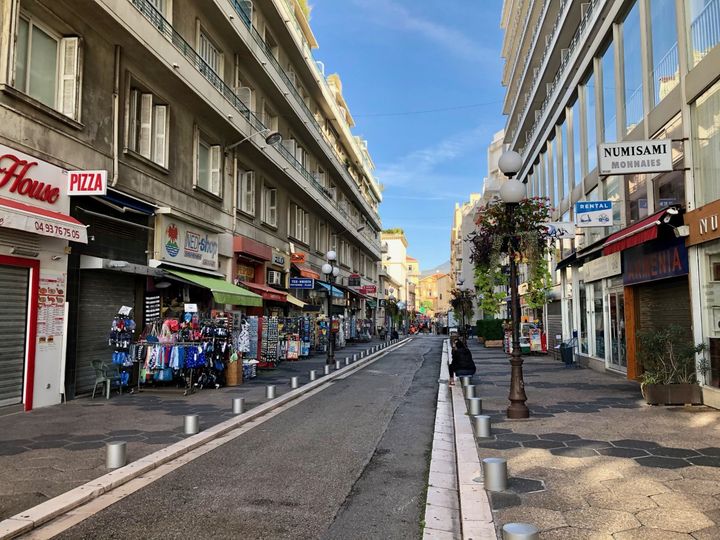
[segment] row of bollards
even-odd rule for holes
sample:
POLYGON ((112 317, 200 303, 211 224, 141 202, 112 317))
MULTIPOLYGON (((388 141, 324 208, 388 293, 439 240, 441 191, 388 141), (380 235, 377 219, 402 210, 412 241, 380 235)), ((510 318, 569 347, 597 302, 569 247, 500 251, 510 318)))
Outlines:
MULTIPOLYGON (((481 438, 491 438, 491 421, 490 416, 482 414, 482 399, 477 396, 477 387, 471 384, 471 376, 460 377, 468 413, 471 417, 476 437, 481 438)), ((492 492, 500 492, 508 489, 508 479, 507 460, 503 458, 486 458, 481 461, 485 489, 492 492)), ((539 540, 539 530, 534 525, 525 523, 507 523, 502 528, 502 540, 539 540)))

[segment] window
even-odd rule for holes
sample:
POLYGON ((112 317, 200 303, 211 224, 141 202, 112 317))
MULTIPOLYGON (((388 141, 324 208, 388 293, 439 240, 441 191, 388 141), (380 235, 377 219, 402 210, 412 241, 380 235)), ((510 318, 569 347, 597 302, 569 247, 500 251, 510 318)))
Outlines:
POLYGON ((612 202, 613 210, 613 226, 609 228, 608 233, 616 232, 623 226, 624 222, 624 177, 614 176, 608 176, 603 180, 604 188, 604 199, 612 202))
POLYGON ((650 0, 650 27, 652 63, 652 78, 654 89, 654 105, 658 104, 679 82, 678 44, 677 38, 675 0, 650 0))
POLYGON ((126 145, 129 150, 133 151, 163 167, 167 167, 168 157, 168 106, 151 93, 132 86, 129 94, 128 115, 128 127, 126 145))
POLYGON ((580 108, 580 100, 577 98, 571 109, 572 127, 572 143, 573 181, 570 185, 578 185, 583 180, 584 174, 581 163, 582 149, 581 141, 582 123, 580 108))
POLYGON ((647 174, 634 174, 625 176, 628 187, 628 200, 629 222, 633 223, 648 216, 647 181, 647 174))
POLYGON ((195 164, 195 179, 194 186, 216 196, 221 196, 221 146, 209 143, 200 133, 196 127, 195 164))
POLYGON ((603 359, 605 358, 605 336, 604 332, 605 326, 604 321, 602 280, 592 282, 591 289, 592 293, 591 314, 590 314, 595 337, 594 344, 594 356, 603 359))
POLYGON ((328 251, 328 226, 326 221, 319 220, 317 225, 316 236, 317 234, 316 243, 316 249, 318 252, 325 253, 328 251))
POLYGON ((624 69, 624 93, 625 115, 625 133, 630 132, 642 119, 644 115, 643 106, 643 74, 640 27, 639 1, 635 3, 622 24, 623 63, 624 69))
POLYGON ((695 66, 707 53, 715 47, 720 40, 720 2, 717 0, 685 0, 688 12, 686 18, 689 24, 689 52, 690 56, 689 61, 691 66, 695 66))
POLYGON ((271 109, 267 103, 264 103, 263 106, 262 122, 265 127, 273 131, 278 131, 278 118, 275 112, 271 109))
POLYGON ((198 51, 199 55, 203 61, 200 67, 200 72, 214 84, 218 83, 217 79, 223 79, 223 54, 211 39, 201 28, 199 19, 197 22, 197 37, 198 51))
POLYGON ((559 129, 560 137, 557 144, 557 148, 562 152, 562 198, 569 198, 571 194, 571 185, 569 165, 571 157, 570 143, 570 139, 568 131, 568 120, 566 117, 559 129))
POLYGON ((261 206, 262 209, 261 220, 270 226, 277 227, 277 189, 267 186, 263 186, 261 206))
POLYGON ((654 197, 655 211, 665 208, 674 204, 685 206, 685 180, 684 161, 684 148, 681 140, 683 137, 681 116, 679 114, 665 126, 652 138, 673 140, 672 147, 673 166, 675 170, 656 175, 652 181, 654 197))
POLYGON ((586 83, 581 87, 580 92, 582 96, 582 102, 584 110, 585 126, 586 144, 585 153, 586 151, 587 170, 582 172, 586 174, 595 169, 597 162, 596 114, 596 92, 595 79, 594 75, 590 75, 586 83))
POLYGON ((238 169, 237 173, 238 197, 237 205, 239 210, 250 215, 255 215, 255 171, 238 169))
POLYGON ((23 14, 19 17, 16 44, 14 82, 14 87, 44 104, 75 120, 79 118, 80 68, 79 64, 80 52, 80 41, 78 37, 60 37, 34 19, 23 14))
POLYGON ((720 184, 717 180, 720 176, 720 118, 717 113, 720 109, 720 81, 705 92, 692 106, 692 136, 694 143, 694 174, 696 190, 696 205, 701 206, 720 198, 720 184))
POLYGON ((299 241, 309 245, 309 213, 296 204, 290 204, 288 209, 289 215, 288 224, 288 234, 299 241))
POLYGON ((256 110, 255 92, 252 86, 241 73, 241 62, 239 56, 236 56, 235 65, 235 70, 234 91, 240 100, 251 112, 255 113, 257 109, 256 110))
POLYGON ((600 70, 602 83, 601 90, 603 109, 603 126, 604 142, 616 142, 617 134, 616 101, 616 93, 615 70, 614 47, 612 41, 608 46, 603 55, 600 62, 600 70))

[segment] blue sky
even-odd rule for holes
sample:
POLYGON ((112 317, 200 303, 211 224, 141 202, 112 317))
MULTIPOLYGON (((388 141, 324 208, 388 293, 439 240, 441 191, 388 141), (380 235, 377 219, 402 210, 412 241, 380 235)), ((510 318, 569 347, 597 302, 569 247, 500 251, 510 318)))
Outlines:
POLYGON ((403 227, 409 242, 409 253, 420 260, 421 269, 429 269, 449 259, 449 241, 454 203, 466 200, 469 192, 480 191, 487 170, 486 153, 493 134, 505 125, 501 110, 504 90, 500 83, 502 66, 500 55, 502 32, 499 26, 502 0, 309 0, 312 7, 311 24, 320 45, 314 56, 325 64, 326 74, 338 72, 343 82, 343 92, 356 121, 354 133, 368 139, 371 154, 377 166, 376 175, 385 188, 381 212, 384 228, 403 227), (416 112, 450 108, 456 109, 418 114, 416 112))

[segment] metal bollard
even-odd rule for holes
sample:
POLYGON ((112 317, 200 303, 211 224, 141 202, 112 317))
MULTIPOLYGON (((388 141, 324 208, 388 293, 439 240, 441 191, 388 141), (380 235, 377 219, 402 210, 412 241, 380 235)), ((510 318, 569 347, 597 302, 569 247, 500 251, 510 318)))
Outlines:
POLYGON ((341 363, 338 359, 335 363, 335 369, 337 370, 341 369, 341 363))
POLYGON ((482 415, 482 399, 478 398, 468 398, 467 403, 468 413, 472 416, 482 415))
POLYGON ((489 491, 505 491, 507 488, 507 461, 502 458, 486 458, 482 460, 482 467, 485 489, 489 491))
POLYGON ((192 435, 197 434, 200 430, 199 415, 184 415, 184 434, 188 435, 192 435))
POLYGON ((470 385, 471 381, 471 377, 469 376, 462 376, 461 378, 460 376, 461 382, 463 387, 470 385))
POLYGON ((244 413, 245 398, 233 398, 232 402, 232 406, 233 414, 238 415, 244 413))
POLYGON ((317 377, 317 375, 316 370, 310 370, 309 373, 309 377, 310 381, 315 381, 317 377))
POLYGON ((345 359, 345 364, 347 367, 350 363, 350 359, 351 358, 347 357, 345 359))
POLYGON ((329 375, 330 373, 330 365, 325 365, 324 368, 324 375, 329 375))
POLYGON ((299 386, 299 378, 296 376, 292 377, 291 376, 290 384, 292 389, 297 389, 299 386))
POLYGON ((123 441, 112 442, 106 443, 106 467, 109 469, 115 469, 125 466, 127 459, 127 443, 123 441))
POLYGON ((267 386, 266 387, 266 399, 274 399, 276 396, 276 389, 275 385, 269 385, 267 386))
POLYGON ((363 359, 364 355, 364 352, 360 352, 359 355, 360 353, 360 359, 363 359))
POLYGON ((490 416, 486 415, 478 415, 474 416, 473 420, 476 436, 482 438, 487 438, 491 437, 491 431, 490 416))
POLYGON ((356 362, 358 358, 358 355, 357 354, 353 354, 352 359, 353 362, 356 362))
POLYGON ((476 397, 476 391, 475 393, 476 388, 475 385, 468 385, 464 387, 465 393, 465 398, 467 399, 476 397))
POLYGON ((508 523, 502 526, 502 540, 539 540, 540 537, 538 528, 533 525, 525 523, 508 523))

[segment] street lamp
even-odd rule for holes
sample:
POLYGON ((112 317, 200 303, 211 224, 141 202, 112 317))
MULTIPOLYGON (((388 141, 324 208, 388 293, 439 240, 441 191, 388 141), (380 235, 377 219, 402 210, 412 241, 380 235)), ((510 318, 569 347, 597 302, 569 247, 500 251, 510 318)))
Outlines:
MULTIPOLYGON (((390 311, 389 317, 390 325, 390 333, 389 331, 390 340, 392 340, 392 333, 394 328, 393 319, 393 314, 391 309, 390 311)), ((395 289, 391 287, 388 289, 390 294, 387 300, 392 304, 395 304, 396 300, 396 299, 393 294, 394 290, 395 289)), ((395 308, 396 310, 396 304, 395 306, 394 310, 395 308)), ((386 310, 387 312, 387 307, 386 310)))
POLYGON ((330 285, 327 298, 328 332, 328 344, 326 364, 329 365, 334 364, 334 348, 335 336, 332 330, 332 323, 331 306, 333 290, 333 285, 340 272, 339 266, 335 266, 337 259, 336 251, 331 250, 326 253, 327 262, 322 266, 322 271, 330 285))
POLYGON ((510 238, 509 239, 510 246, 509 253, 512 331, 511 378, 509 397, 510 404, 507 409, 507 417, 511 419, 523 419, 529 417, 529 410, 526 404, 527 398, 525 393, 522 368, 523 362, 520 347, 520 310, 517 277, 517 263, 515 257, 517 250, 517 238, 515 232, 514 215, 515 209, 519 202, 526 197, 526 185, 514 178, 522 166, 522 157, 515 151, 506 151, 499 159, 498 166, 508 179, 500 186, 500 197, 506 207, 510 238))
POLYGON ((463 278, 459 278, 457 282, 458 295, 457 297, 461 318, 461 330, 459 333, 464 342, 467 343, 467 324, 465 310, 468 303, 472 301, 472 293, 469 289, 463 288, 464 280, 463 278))

